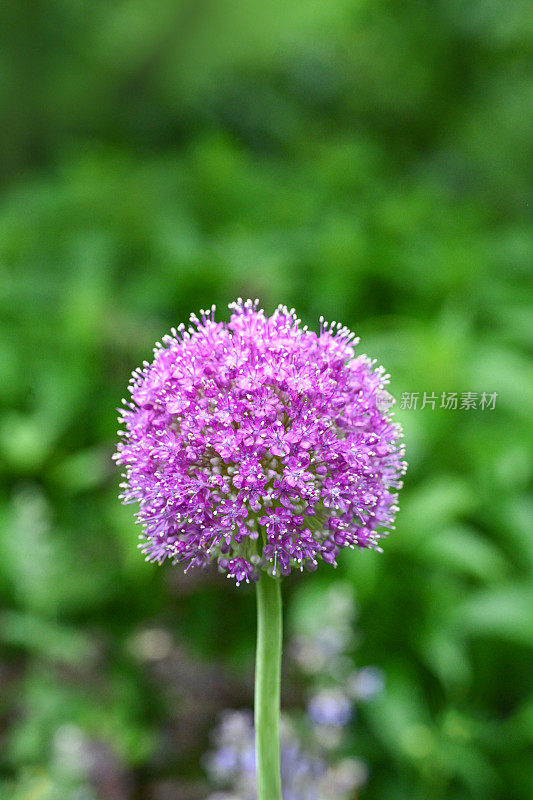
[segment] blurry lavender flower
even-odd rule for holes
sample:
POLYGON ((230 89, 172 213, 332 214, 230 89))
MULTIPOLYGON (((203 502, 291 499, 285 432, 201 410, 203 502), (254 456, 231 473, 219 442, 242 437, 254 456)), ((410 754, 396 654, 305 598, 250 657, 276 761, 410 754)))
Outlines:
POLYGON ((350 652, 356 642, 354 631, 356 611, 351 587, 340 580, 319 593, 320 603, 316 604, 309 601, 309 592, 297 593, 296 598, 300 608, 292 623, 296 633, 290 640, 290 652, 297 666, 313 680, 314 692, 309 708, 310 716, 318 723, 327 724, 326 716, 340 714, 347 703, 367 702, 384 689, 384 677, 382 671, 374 666, 365 666, 357 670, 350 652))
POLYGON ((319 725, 332 726, 345 726, 349 721, 352 715, 352 704, 348 696, 338 688, 326 689, 314 695, 308 705, 308 712, 312 721, 319 725))
POLYGON ((342 689, 335 687, 334 688, 322 689, 312 696, 307 708, 308 717, 313 727, 313 734, 319 744, 327 751, 332 751, 340 747, 344 734, 344 729, 354 714, 352 701, 342 689))
POLYGON ((368 666, 360 669, 352 674, 349 679, 347 685, 347 690, 350 696, 355 700, 363 701, 368 700, 381 692, 384 687, 384 678, 381 670, 376 667, 368 666))
POLYGON ((200 321, 193 314, 188 330, 182 325, 155 347, 153 362, 134 372, 131 384, 132 402, 126 402, 120 417, 125 426, 115 459, 125 467, 122 500, 139 504, 137 519, 143 527, 141 547, 148 560, 161 562, 166 558, 200 568, 213 561, 238 582, 256 580, 259 569, 286 576, 293 567, 315 569, 320 559, 334 566, 340 548, 375 548, 393 522, 397 508, 397 493, 405 467, 400 429, 376 403, 388 381, 383 369, 363 354, 355 358, 353 334, 339 324, 321 322, 319 335, 301 326, 294 313, 281 305, 270 318, 251 301, 233 303, 229 324, 214 321, 214 311, 202 312, 200 321))
MULTIPOLYGON (((347 800, 356 788, 362 785, 366 778, 366 769, 358 759, 346 759, 331 767, 316 748, 309 752, 304 752, 295 731, 285 716, 282 720, 281 747, 281 769, 284 800, 347 800)), ((256 800, 256 785, 253 719, 251 713, 244 711, 226 712, 215 732, 213 738, 216 749, 208 754, 205 760, 206 771, 212 782, 228 788, 228 792, 217 792, 209 796, 208 800, 256 800)))
MULTIPOLYGON (((375 666, 356 669, 350 651, 354 644, 354 623, 356 612, 351 586, 337 581, 332 586, 318 592, 321 601, 317 606, 310 601, 310 587, 300 587, 293 597, 293 606, 296 610, 292 626, 299 633, 290 640, 288 651, 309 682, 307 712, 293 724, 291 714, 285 713, 282 719, 282 780, 284 800, 353 800, 354 792, 366 783, 369 771, 361 759, 340 757, 346 748, 348 727, 355 717, 355 704, 368 700, 383 688, 383 676, 375 666)), ((204 764, 211 783, 227 790, 210 795, 208 800, 256 800, 253 722, 252 713, 245 711, 226 711, 213 734, 213 750, 207 754, 204 764)))

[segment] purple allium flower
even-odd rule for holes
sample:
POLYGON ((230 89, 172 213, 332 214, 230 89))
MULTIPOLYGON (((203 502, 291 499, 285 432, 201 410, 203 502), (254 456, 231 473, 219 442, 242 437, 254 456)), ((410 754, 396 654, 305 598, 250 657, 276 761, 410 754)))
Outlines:
POLYGON ((238 300, 227 324, 214 321, 214 309, 191 317, 192 326, 175 329, 155 348, 153 362, 134 372, 130 387, 132 402, 126 402, 120 418, 125 426, 115 459, 125 467, 122 501, 139 503, 137 518, 143 528, 141 547, 148 560, 161 562, 166 558, 200 568, 214 561, 238 582, 256 579, 260 568, 274 575, 288 574, 292 567, 315 569, 319 560, 335 565, 340 548, 378 548, 378 540, 391 528, 397 508, 397 493, 405 467, 400 427, 377 406, 388 377, 366 355, 354 356, 354 335, 339 324, 321 322, 319 334, 301 326, 293 311, 281 306, 268 318, 255 302, 238 300))

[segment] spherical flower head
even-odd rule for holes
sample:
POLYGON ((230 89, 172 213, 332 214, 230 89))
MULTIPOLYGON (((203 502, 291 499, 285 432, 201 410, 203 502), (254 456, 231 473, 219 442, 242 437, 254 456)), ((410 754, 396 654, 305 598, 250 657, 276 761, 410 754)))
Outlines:
POLYGON ((166 558, 198 568, 214 562, 238 582, 256 580, 261 569, 275 575, 288 575, 293 567, 315 569, 320 560, 333 565, 341 548, 378 548, 379 539, 391 528, 397 508, 397 493, 405 467, 400 427, 392 422, 388 404, 383 402, 388 375, 366 356, 354 354, 354 334, 339 325, 321 322, 319 334, 301 326, 293 311, 281 306, 269 317, 252 301, 232 303, 229 324, 215 321, 214 310, 191 316, 191 326, 174 329, 154 349, 154 360, 134 372, 130 383, 131 401, 125 401, 120 420, 126 425, 115 458, 125 468, 122 501, 139 503, 137 519, 142 526, 141 547, 148 560, 161 563, 166 558))

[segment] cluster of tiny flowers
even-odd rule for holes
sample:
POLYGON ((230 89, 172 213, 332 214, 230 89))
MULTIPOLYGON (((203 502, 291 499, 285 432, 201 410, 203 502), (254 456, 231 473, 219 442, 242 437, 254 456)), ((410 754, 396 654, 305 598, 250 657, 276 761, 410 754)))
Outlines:
POLYGON ((354 354, 354 335, 339 324, 321 322, 319 334, 302 327, 294 311, 280 306, 270 318, 253 301, 231 303, 230 323, 215 322, 214 310, 191 316, 191 326, 174 329, 154 349, 154 360, 133 373, 130 402, 125 400, 120 419, 125 426, 115 458, 125 468, 122 501, 139 503, 138 521, 143 527, 141 547, 148 560, 160 562, 167 558, 201 568, 213 561, 238 583, 257 579, 260 568, 274 575, 287 575, 293 567, 315 569, 319 560, 335 565, 340 548, 378 548, 379 539, 391 528, 397 508, 397 493, 405 466, 400 427, 378 408, 388 377, 367 356, 354 354))

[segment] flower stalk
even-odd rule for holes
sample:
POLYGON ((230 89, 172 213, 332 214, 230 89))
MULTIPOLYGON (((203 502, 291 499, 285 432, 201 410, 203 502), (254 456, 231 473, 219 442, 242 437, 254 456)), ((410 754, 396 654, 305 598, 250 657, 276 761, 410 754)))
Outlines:
POLYGON ((279 733, 282 636, 282 617, 281 580, 261 572, 257 585, 257 642, 255 676, 255 703, 254 710, 257 776, 257 800, 282 800, 280 768, 280 737, 279 733))

